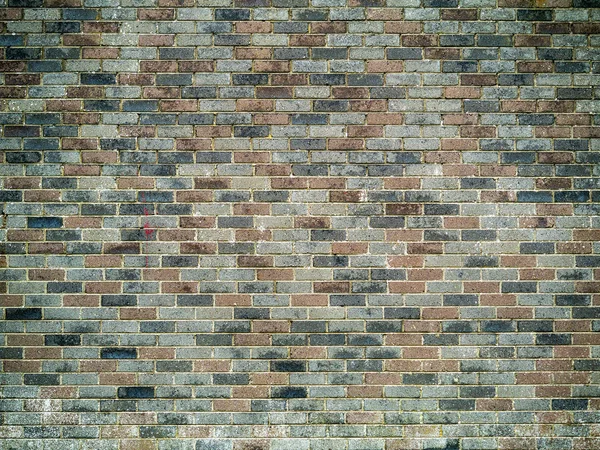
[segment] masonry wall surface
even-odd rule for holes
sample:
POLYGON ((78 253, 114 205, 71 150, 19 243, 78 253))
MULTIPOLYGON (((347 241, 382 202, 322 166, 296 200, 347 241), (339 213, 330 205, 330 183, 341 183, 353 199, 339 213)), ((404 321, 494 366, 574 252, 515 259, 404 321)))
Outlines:
POLYGON ((3 0, 0 10, 0 330, 0 450, 221 450, 600 449, 600 92, 600 1, 594 0, 282 0, 3 0))

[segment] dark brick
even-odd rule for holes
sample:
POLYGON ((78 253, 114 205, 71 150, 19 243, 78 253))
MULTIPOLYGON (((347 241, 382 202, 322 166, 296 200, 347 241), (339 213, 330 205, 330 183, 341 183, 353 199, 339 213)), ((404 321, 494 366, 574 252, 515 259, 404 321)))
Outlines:
POLYGON ((102 348, 100 353, 102 359, 137 359, 137 350, 134 348, 102 348))
POLYGON ((288 360, 284 361, 270 361, 270 372, 305 372, 307 367, 305 361, 293 360, 288 360))
POLYGON ((526 9, 522 9, 517 11, 517 20, 522 21, 552 21, 553 17, 552 10, 542 10, 526 9))
POLYGON ((47 293, 77 293, 82 292, 82 283, 78 282, 48 282, 47 285, 47 293))
POLYGON ((84 111, 100 111, 111 112, 119 110, 119 100, 84 100, 84 111))
POLYGON ((37 47, 24 48, 20 47, 14 48, 10 47, 6 49, 6 59, 11 60, 23 60, 40 59, 42 55, 42 49, 37 47))
POLYGON ((250 19, 250 9, 215 9, 215 20, 236 21, 244 21, 250 19))
POLYGON ((77 346, 81 345, 81 335, 74 335, 63 334, 59 335, 45 335, 45 346, 77 346))
POLYGON ((233 336, 228 334, 199 334, 195 336, 196 341, 196 345, 201 346, 231 346, 233 341, 232 342, 233 336))
POLYGON ((478 306, 479 302, 477 295, 469 294, 445 294, 443 297, 443 302, 444 306, 478 306))
POLYGON ((591 297, 588 295, 566 294, 564 295, 555 295, 556 306, 589 306, 591 303, 591 297))
POLYGON ((347 267, 349 261, 347 256, 341 256, 338 255, 334 256, 313 256, 313 267, 347 267))
POLYGON ((552 399, 552 410, 585 410, 588 408, 588 404, 589 400, 585 399, 552 399))
POLYGON ((63 219, 59 217, 27 217, 27 224, 28 228, 59 228, 63 226, 63 219))
POLYGON ((134 398, 138 399, 149 398, 154 398, 155 394, 154 387, 138 386, 129 386, 125 387, 118 387, 118 398, 134 398))
POLYGON ((600 307, 574 307, 572 314, 574 319, 583 319, 596 318, 594 319, 600 318, 600 307))
POLYGON ((317 85, 326 85, 330 86, 337 85, 342 85, 346 84, 346 75, 342 74, 311 74, 309 78, 310 80, 310 84, 317 85))
POLYGON ((258 85, 264 85, 268 84, 268 74, 234 74, 232 77, 233 85, 251 85, 253 86, 258 85))
POLYGON ((36 163, 41 161, 41 153, 37 152, 7 152, 6 155, 6 163, 15 163, 17 164, 22 163, 36 163))
POLYGON ((234 308, 234 319, 270 319, 270 312, 268 308, 234 308))
POLYGON ((349 106, 349 102, 344 100, 316 100, 314 103, 314 111, 317 112, 323 111, 334 112, 341 112, 348 111, 349 106))
POLYGON ((553 332, 553 325, 552 321, 544 320, 533 320, 529 321, 525 320, 520 320, 522 321, 517 321, 517 330, 520 332, 553 332))
POLYGON ((72 22, 45 22, 45 29, 47 33, 81 33, 81 24, 78 22, 72 22))
POLYGON ((17 359, 23 359, 23 350, 22 348, 0 347, 0 358, 4 360, 4 359, 8 360, 8 359, 12 360, 17 359))
POLYGON ((419 319, 421 314, 419 308, 403 307, 392 308, 387 306, 384 310, 384 318, 389 319, 419 319))
POLYGON ((467 256, 464 261, 465 267, 498 267, 498 257, 480 256, 467 256))
POLYGON ((24 385, 51 385, 58 386, 60 383, 60 374, 24 374, 24 385))
POLYGON ((298 387, 286 386, 284 387, 275 387, 271 388, 271 398, 307 398, 307 389, 304 387, 298 387))
POLYGON ((110 295, 102 295, 101 302, 102 306, 137 306, 137 297, 134 295, 110 295))
POLYGON ((6 320, 42 320, 42 308, 6 308, 6 320))
POLYGON ((265 137, 269 136, 269 127, 265 126, 235 126, 234 129, 234 137, 248 137, 252 138, 257 137, 265 137))
POLYGON ((536 337, 536 345, 570 345, 572 341, 570 334, 537 334, 536 337))
POLYGON ((530 243, 524 242, 526 243, 520 243, 520 254, 555 254, 555 247, 554 243, 546 243, 540 242, 530 243))

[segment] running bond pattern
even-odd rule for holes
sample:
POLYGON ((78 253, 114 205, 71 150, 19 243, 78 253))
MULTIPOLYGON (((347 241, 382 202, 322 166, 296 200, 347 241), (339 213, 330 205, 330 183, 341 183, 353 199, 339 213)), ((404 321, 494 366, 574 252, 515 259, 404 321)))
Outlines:
POLYGON ((4 0, 0 9, 0 210, 0 330, 0 450, 213 450, 600 449, 600 195, 600 2, 594 0, 360 0, 4 0))

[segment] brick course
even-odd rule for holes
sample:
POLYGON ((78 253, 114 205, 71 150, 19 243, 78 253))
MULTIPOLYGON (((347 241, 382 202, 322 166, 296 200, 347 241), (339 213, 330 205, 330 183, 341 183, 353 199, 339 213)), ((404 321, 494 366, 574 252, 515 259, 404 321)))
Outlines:
POLYGON ((214 450, 599 449, 600 293, 600 2, 594 0, 246 0, 5 0, 0 7, 0 315, 0 450, 214 450))

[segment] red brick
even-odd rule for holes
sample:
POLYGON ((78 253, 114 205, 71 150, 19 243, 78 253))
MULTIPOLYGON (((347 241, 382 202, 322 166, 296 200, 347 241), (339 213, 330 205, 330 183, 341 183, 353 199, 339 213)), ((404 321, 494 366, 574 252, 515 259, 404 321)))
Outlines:
POLYGON ((439 254, 443 253, 443 244, 439 243, 407 243, 407 254, 439 254))
POLYGON ((350 99, 369 98, 369 91, 367 88, 353 87, 333 87, 332 90, 333 98, 350 99))
POLYGON ((140 46, 152 46, 156 47, 167 46, 173 46, 175 41, 175 35, 140 35, 138 41, 140 46))
POLYGON ((289 45, 292 47, 322 47, 326 45, 326 36, 324 35, 308 34, 310 35, 290 35, 289 40, 289 45))
POLYGON ((270 33, 272 29, 272 24, 269 22, 250 21, 246 22, 235 22, 235 29, 236 33, 270 33))
POLYGON ((478 10, 474 8, 472 9, 441 9, 441 16, 443 20, 462 21, 473 21, 477 20, 478 14, 478 10))
POLYGON ((177 61, 178 72, 214 72, 215 68, 215 62, 213 61, 193 60, 195 61, 177 61))
POLYGON ((401 38, 402 45, 405 47, 432 47, 438 45, 438 36, 434 34, 419 34, 417 35, 402 35, 401 38))
POLYGON ((178 98, 180 95, 180 89, 176 87, 148 87, 142 89, 142 97, 148 99, 178 98))
POLYGON ((328 228, 331 226, 329 217, 294 217, 294 228, 328 228))
POLYGON ((395 73, 402 72, 404 67, 403 61, 399 61, 379 60, 368 60, 367 63, 367 72, 374 73, 395 73))
POLYGON ((327 147, 330 150, 359 150, 364 148, 364 141, 361 139, 345 139, 339 138, 341 139, 329 139, 327 147))
POLYGON ((387 215, 418 215, 422 214, 422 210, 423 206, 422 204, 412 203, 394 203, 390 204, 387 204, 385 208, 387 215))
POLYGON ((137 10, 138 14, 138 20, 171 20, 175 18, 175 9, 143 9, 141 8, 137 10))
POLYGON ((82 48, 82 59, 119 59, 119 48, 82 48))
POLYGON ((384 29, 385 33, 394 34, 420 33, 422 30, 422 24, 418 22, 390 21, 384 23, 384 29))
POLYGON ((473 99, 481 97, 481 88, 475 87, 446 87, 444 90, 445 94, 445 98, 462 98, 473 99))
POLYGON ((237 107, 236 108, 237 111, 258 111, 263 112, 274 111, 275 107, 275 102, 272 100, 261 100, 245 99, 241 99, 236 102, 237 107))
POLYGON ((464 86, 493 86, 497 84, 497 79, 496 75, 480 74, 461 74, 460 77, 460 84, 464 86))
POLYGON ((551 47, 551 37, 544 35, 515 35, 515 47, 551 47))
POLYGON ((316 34, 334 34, 345 33, 347 29, 347 25, 346 22, 340 21, 330 21, 326 22, 310 22, 310 29, 311 33, 316 34))
POLYGON ((273 256, 238 256, 237 259, 239 267, 273 267, 273 256))
POLYGON ((244 48, 235 48, 235 55, 236 59, 270 59, 272 56, 272 50, 269 48, 257 48, 248 47, 244 48))
POLYGON ((363 196, 364 195, 362 191, 330 191, 330 202, 353 203, 360 202, 363 196))

